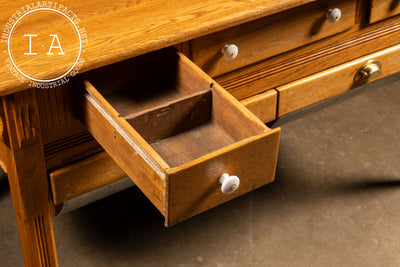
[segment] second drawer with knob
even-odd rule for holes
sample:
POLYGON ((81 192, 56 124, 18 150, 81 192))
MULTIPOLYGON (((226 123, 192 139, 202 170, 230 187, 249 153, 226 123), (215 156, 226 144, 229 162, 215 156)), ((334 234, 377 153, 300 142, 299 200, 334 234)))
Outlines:
POLYGON ((257 20, 200 38, 191 41, 191 57, 194 62, 211 76, 215 77, 259 61, 307 44, 329 36, 349 29, 354 23, 355 18, 356 0, 334 0, 332 1, 319 1, 271 16, 257 20))
POLYGON ((171 225, 209 209, 270 182, 274 179, 280 133, 280 129, 270 129, 187 58, 183 55, 171 49, 166 49, 89 72, 81 80, 81 84, 77 86, 80 97, 77 114, 93 136, 120 167, 153 203, 165 217, 167 225, 171 225))

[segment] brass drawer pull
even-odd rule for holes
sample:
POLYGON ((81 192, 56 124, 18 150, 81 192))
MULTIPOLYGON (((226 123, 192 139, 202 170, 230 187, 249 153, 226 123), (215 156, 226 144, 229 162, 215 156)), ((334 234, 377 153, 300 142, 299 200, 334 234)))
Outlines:
POLYGON ((334 9, 330 9, 326 12, 326 16, 329 22, 333 24, 334 23, 338 22, 340 20, 342 13, 340 9, 338 8, 332 8, 334 9))
POLYGON ((377 60, 370 60, 362 66, 356 74, 355 77, 355 82, 362 81, 367 82, 371 80, 380 76, 381 76, 381 63, 377 60))

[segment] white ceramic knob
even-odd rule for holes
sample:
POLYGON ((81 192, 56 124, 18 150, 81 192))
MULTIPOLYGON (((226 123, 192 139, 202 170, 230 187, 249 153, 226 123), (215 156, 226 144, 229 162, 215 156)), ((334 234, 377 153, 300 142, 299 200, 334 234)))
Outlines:
POLYGON ((333 24, 334 23, 338 22, 340 19, 342 14, 340 9, 338 8, 332 8, 334 9, 330 9, 326 12, 326 16, 329 22, 333 24))
POLYGON ((229 174, 225 173, 219 177, 219 182, 221 185, 221 189, 222 193, 226 194, 230 194, 237 190, 240 184, 240 181, 238 177, 236 176, 230 176, 229 174))
POLYGON ((229 44, 231 45, 224 45, 224 47, 222 47, 221 51, 224 55, 224 58, 228 61, 230 61, 236 58, 238 54, 239 50, 237 46, 233 44, 229 44))

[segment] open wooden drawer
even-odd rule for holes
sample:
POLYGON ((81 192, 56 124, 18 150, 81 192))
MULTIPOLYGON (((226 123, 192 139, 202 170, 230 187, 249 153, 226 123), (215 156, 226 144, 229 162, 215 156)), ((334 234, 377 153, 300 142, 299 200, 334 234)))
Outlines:
POLYGON ((270 182, 274 179, 279 141, 280 129, 269 129, 254 115, 183 55, 172 49, 166 49, 92 71, 79 78, 80 101, 77 113, 81 120, 95 138, 165 217, 167 226, 179 222, 270 182), (223 193, 219 179, 223 173, 239 177, 240 183, 233 176, 226 180, 224 186, 230 185, 226 190, 237 189, 229 194, 223 193))

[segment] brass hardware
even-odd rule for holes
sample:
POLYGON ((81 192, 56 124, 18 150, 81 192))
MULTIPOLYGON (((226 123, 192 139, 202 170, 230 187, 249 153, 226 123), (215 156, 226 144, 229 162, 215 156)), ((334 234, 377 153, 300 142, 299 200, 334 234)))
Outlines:
POLYGON ((381 74, 381 63, 377 60, 370 60, 364 64, 359 70, 356 74, 354 80, 356 82, 362 81, 367 82, 380 76, 381 74))

